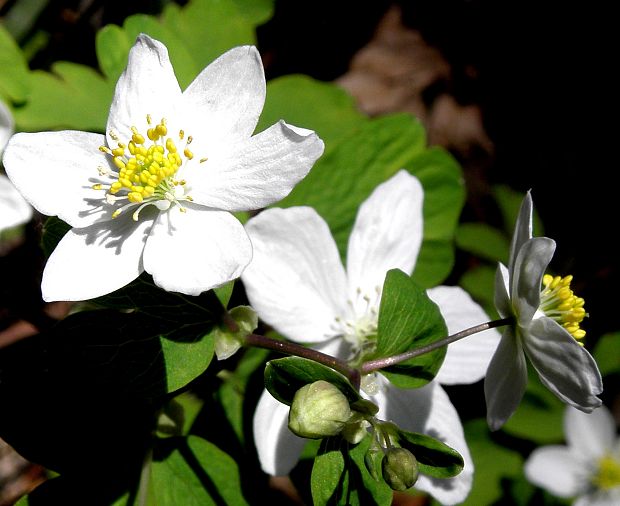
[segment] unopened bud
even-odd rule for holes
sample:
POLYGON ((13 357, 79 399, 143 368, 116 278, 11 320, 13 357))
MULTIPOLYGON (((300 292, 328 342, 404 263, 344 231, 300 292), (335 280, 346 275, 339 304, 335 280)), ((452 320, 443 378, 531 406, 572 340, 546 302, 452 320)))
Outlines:
POLYGON ((411 452, 403 448, 390 448, 387 452, 382 461, 382 472, 383 478, 390 488, 397 491, 405 491, 414 485, 417 480, 419 472, 417 460, 411 452))
POLYGON ((352 414, 347 397, 336 387, 322 379, 301 388, 295 393, 289 414, 289 427, 292 432, 301 437, 313 439, 318 439, 339 434, 343 429, 352 414))

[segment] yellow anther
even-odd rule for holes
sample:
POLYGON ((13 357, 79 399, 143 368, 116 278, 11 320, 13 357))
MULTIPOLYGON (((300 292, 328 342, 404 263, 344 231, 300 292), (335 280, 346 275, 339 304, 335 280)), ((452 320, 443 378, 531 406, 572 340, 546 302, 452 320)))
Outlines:
POLYGON ((146 116, 147 124, 151 125, 152 123, 152 118, 150 114, 147 114, 146 116))
POLYGON ((191 144, 193 140, 193 138, 191 135, 189 136, 188 137, 186 144, 187 145, 191 144))
POLYGON ((166 149, 171 153, 176 153, 177 151, 176 145, 175 145, 174 141, 170 138, 169 137, 166 141, 166 149))
POLYGON ((165 120, 163 118, 161 122, 161 123, 157 125, 155 129, 156 129, 157 134, 161 137, 163 137, 167 135, 167 128, 165 124, 165 120))
POLYGON ((97 190, 101 190, 103 188, 102 184, 98 184, 100 183, 92 185, 92 189, 97 190))
POLYGON ((112 153, 110 149, 106 146, 103 146, 103 145, 99 147, 99 151, 104 152, 102 153, 110 154, 112 153))
POLYGON ((120 169, 124 169, 126 166, 125 162, 119 157, 117 156, 116 155, 113 159, 114 164, 120 169))
POLYGON ((179 139, 182 140, 184 139, 185 134, 184 130, 180 129, 182 130, 179 130, 179 139))
POLYGON ((125 152, 125 149, 123 148, 118 147, 118 148, 113 149, 112 152, 113 155, 119 157, 123 156, 125 152))
POLYGON ((205 157, 206 158, 201 158, 199 161, 199 163, 203 163, 207 161, 209 159, 205 157))
POLYGON ((578 341, 584 338, 586 334, 579 325, 587 315, 584 306, 585 302, 583 298, 575 296, 570 286, 574 276, 570 275, 564 277, 558 276, 553 277, 547 274, 543 276, 540 298, 540 310, 547 316, 553 319, 561 325, 578 341))
POLYGON ((129 193, 128 194, 128 200, 133 203, 140 203, 143 201, 143 197, 141 193, 137 192, 131 192, 129 193))
POLYGON ((156 128, 149 128, 147 131, 147 136, 151 141, 155 141, 159 139, 159 136, 155 129, 156 128))
POLYGON ((185 156, 188 160, 192 160, 194 156, 192 152, 186 147, 184 150, 184 154, 185 156))
POLYGON ((116 209, 112 214, 112 218, 114 219, 118 217, 121 214, 122 210, 120 209, 116 209))

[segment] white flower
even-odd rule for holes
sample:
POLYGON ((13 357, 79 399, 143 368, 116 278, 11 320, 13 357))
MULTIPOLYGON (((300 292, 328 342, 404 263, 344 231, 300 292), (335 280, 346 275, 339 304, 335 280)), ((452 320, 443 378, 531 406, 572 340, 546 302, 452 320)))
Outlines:
POLYGON ((118 81, 107 124, 106 135, 75 131, 15 134, 3 156, 8 175, 22 194, 43 214, 58 216, 73 227, 50 256, 43 275, 42 288, 44 300, 81 300, 103 295, 124 286, 146 270, 163 289, 194 295, 238 277, 252 257, 251 242, 232 212, 262 208, 284 197, 306 175, 324 148, 316 133, 280 122, 252 137, 265 99, 265 78, 257 48, 247 46, 234 48, 215 60, 182 93, 175 76, 164 44, 141 34, 130 52, 128 66, 118 81))
POLYGON ((620 439, 616 438, 615 421, 610 413, 604 405, 588 414, 567 406, 564 418, 564 431, 568 446, 554 445, 538 448, 531 454, 525 464, 525 475, 530 482, 547 490, 558 497, 567 498, 577 496, 574 506, 614 506, 620 504, 620 439))
POLYGON ((505 328, 501 341, 490 364, 485 381, 485 392, 487 408, 487 420, 491 430, 497 430, 516 410, 524 393, 527 382, 526 354, 542 383, 562 401, 586 412, 600 406, 601 402, 596 396, 602 392, 602 380, 595 361, 577 340, 584 338, 585 332, 578 327, 585 314, 583 299, 576 297, 569 286, 573 277, 560 278, 543 275, 555 251, 555 241, 545 237, 532 238, 532 201, 529 192, 523 201, 517 221, 512 241, 508 268, 500 264, 496 273, 495 290, 495 304, 500 316, 514 318, 514 323, 505 328))
MULTIPOLYGON (((0 231, 11 228, 26 222, 32 217, 32 209, 24 200, 11 183, 4 175, 0 174, 0 231)), ((0 101, 0 155, 12 134, 14 129, 14 124, 12 116, 9 110, 4 103, 0 101)))
MULTIPOLYGON (((253 260, 242 276, 251 303, 261 318, 291 340, 310 343, 315 348, 334 356, 356 360, 362 350, 370 346, 377 329, 377 315, 384 279, 388 269, 397 268, 411 274, 422 242, 422 188, 417 179, 403 170, 379 186, 360 207, 349 241, 346 273, 327 224, 312 208, 267 209, 245 225, 255 247, 253 260)), ((466 497, 471 487, 473 466, 457 412, 439 383, 473 382, 482 378, 499 337, 498 333, 488 332, 449 346, 445 364, 436 380, 419 389, 397 389, 381 375, 368 375, 363 383, 367 392, 374 387, 376 392, 370 397, 380 407, 379 418, 394 421, 401 429, 432 434, 461 453, 465 460, 465 470, 455 478, 440 480, 421 475, 415 487, 430 493, 445 504, 458 503, 466 497)), ((265 390, 260 400, 254 418, 254 433, 261 465, 271 475, 286 475, 296 463, 305 441, 292 434, 287 427, 288 407, 279 403, 265 390)), ((485 321, 486 315, 460 288, 438 287, 428 293, 440 305, 450 332, 485 321)))

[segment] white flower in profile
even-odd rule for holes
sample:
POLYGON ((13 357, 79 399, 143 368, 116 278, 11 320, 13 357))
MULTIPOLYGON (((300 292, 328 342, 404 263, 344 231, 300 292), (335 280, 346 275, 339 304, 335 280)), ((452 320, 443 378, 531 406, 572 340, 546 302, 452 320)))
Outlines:
POLYGON ((567 446, 555 445, 545 446, 534 450, 525 463, 525 475, 530 482, 547 490, 554 495, 564 498, 576 497, 574 506, 615 506, 620 504, 620 440, 616 436, 615 420, 604 405, 588 414, 567 406, 564 417, 564 430, 567 446))
POLYGON ((564 277, 544 275, 555 249, 555 241, 546 237, 532 237, 532 201, 529 191, 521 206, 512 240, 508 268, 499 263, 495 281, 495 305, 502 318, 513 318, 513 323, 505 328, 501 341, 491 362, 485 380, 485 392, 487 408, 487 420, 491 430, 497 430, 516 410, 523 396, 527 382, 527 368, 525 358, 527 356, 543 384, 562 401, 586 412, 590 412, 602 403, 597 396, 602 392, 602 381, 596 362, 579 341, 586 335, 579 325, 586 315, 582 298, 576 297, 570 288, 571 276, 564 277))
POLYGON ((265 77, 258 50, 250 46, 233 48, 205 68, 185 90, 181 91, 164 45, 142 33, 130 51, 127 67, 119 79, 107 122, 106 135, 76 131, 21 133, 12 138, 3 157, 8 176, 29 202, 43 214, 57 216, 72 226, 49 258, 43 275, 42 292, 45 300, 81 300, 103 295, 126 285, 144 271, 152 275, 156 284, 167 290, 195 295, 238 277, 252 257, 252 247, 246 232, 231 212, 259 209, 283 198, 306 175, 323 150, 323 143, 314 132, 291 126, 282 121, 252 137, 265 99, 265 77))
MULTIPOLYGON (((0 231, 11 228, 26 222, 32 217, 32 209, 25 201, 10 182, 4 175, 0 174, 0 231)), ((4 149, 14 130, 14 124, 12 115, 7 106, 0 100, 0 156, 4 149)))
MULTIPOLYGON (((292 341, 308 343, 314 348, 357 364, 376 342, 378 310, 384 278, 389 269, 398 268, 407 273, 412 273, 421 246, 423 189, 417 179, 405 171, 401 171, 378 187, 360 207, 349 241, 346 272, 342 264, 335 242, 326 223, 311 207, 266 210, 248 222, 246 228, 254 246, 254 257, 242 277, 251 304, 262 319, 292 341)), ((469 383, 482 378, 500 336, 493 331, 482 333, 449 346, 444 364, 435 380, 419 389, 400 389, 393 386, 380 374, 367 375, 362 382, 365 390, 379 407, 378 418, 392 421, 404 430, 426 433, 438 438, 461 453, 465 461, 465 469, 458 476, 448 479, 437 479, 422 475, 414 486, 431 494, 445 505, 463 501, 471 487, 473 466, 458 414, 440 384, 469 383)), ((288 406, 277 402, 265 389, 254 414, 254 432, 259 458, 264 471, 273 475, 287 475, 298 460, 305 441, 291 433, 287 425, 288 406)), ((429 296, 440 306, 450 333, 487 320, 484 312, 462 289, 454 287, 439 287, 428 291, 429 296)))

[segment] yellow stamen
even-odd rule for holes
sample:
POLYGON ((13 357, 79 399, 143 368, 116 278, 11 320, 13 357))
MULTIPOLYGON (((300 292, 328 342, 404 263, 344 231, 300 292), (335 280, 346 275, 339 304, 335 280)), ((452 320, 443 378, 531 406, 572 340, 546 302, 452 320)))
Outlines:
POLYGON ((586 333, 579 325, 587 315, 584 307, 585 302, 583 298, 575 296, 570 286, 574 276, 570 275, 564 277, 545 274, 542 281, 540 309, 547 316, 555 320, 561 325, 583 346, 582 341, 586 333))
POLYGON ((597 472, 592 479, 592 484, 600 489, 606 490, 620 486, 620 462, 609 454, 607 454, 600 459, 598 463, 598 468, 597 472))

